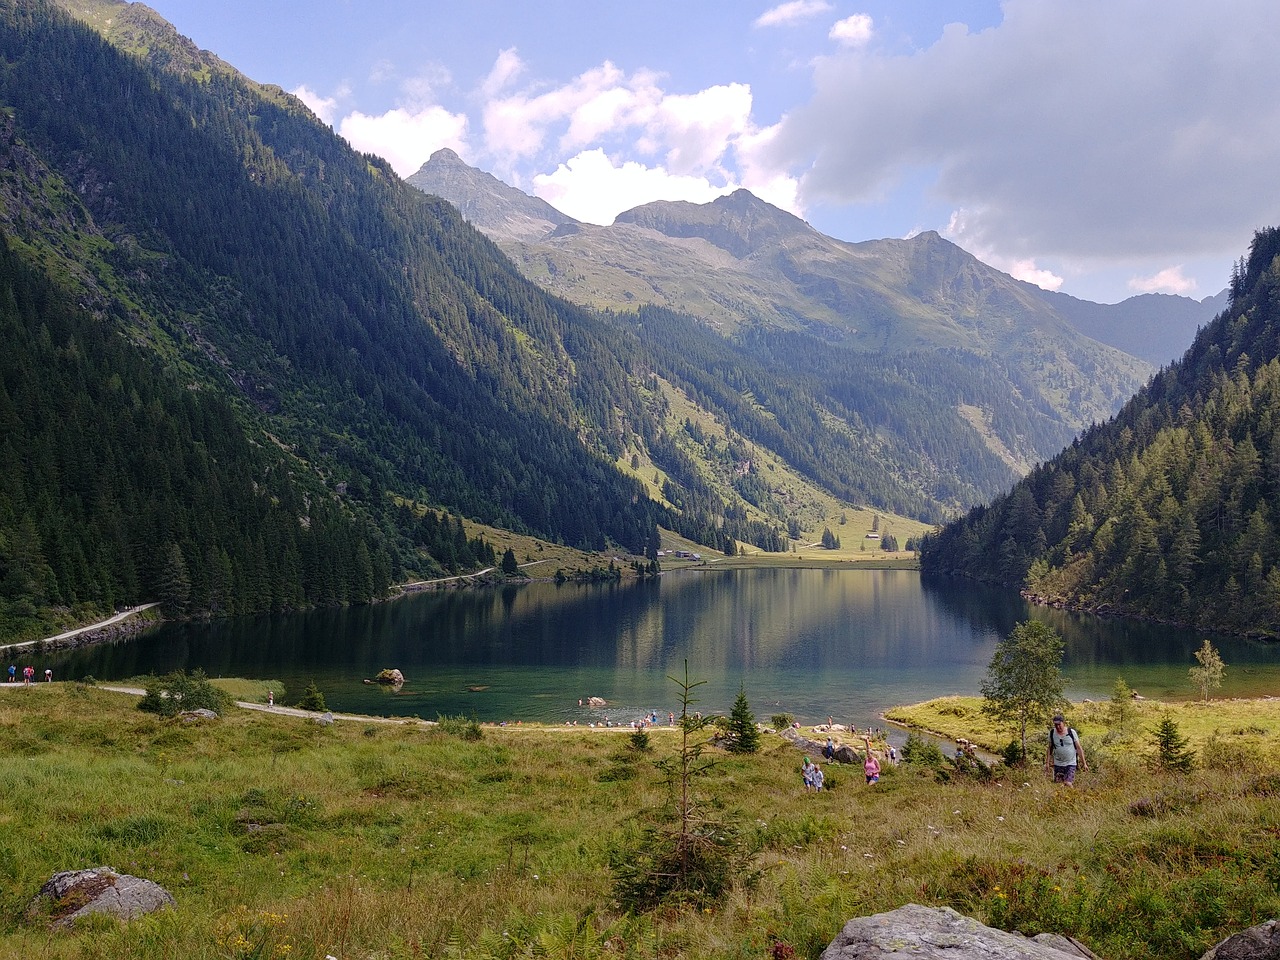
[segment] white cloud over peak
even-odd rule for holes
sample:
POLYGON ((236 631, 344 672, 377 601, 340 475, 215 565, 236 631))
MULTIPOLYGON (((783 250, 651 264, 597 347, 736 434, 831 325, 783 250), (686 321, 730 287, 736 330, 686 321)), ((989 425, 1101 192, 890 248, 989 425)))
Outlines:
POLYGON ((831 27, 828 35, 830 39, 834 40, 847 47, 858 47, 866 45, 873 36, 873 22, 871 16, 864 14, 856 14, 838 21, 831 27))
POLYGON ((928 202, 935 208, 965 209, 969 249, 1000 250, 1010 262, 1051 261, 1074 273, 1105 263, 1188 260, 1242 250, 1256 226, 1280 219, 1280 99, 1274 95, 1275 36, 1280 36, 1280 5, 1270 0, 1239 0, 1229 16, 1196 0, 1137 0, 1119 5, 1103 0, 1004 0, 1002 23, 976 32, 954 23, 929 47, 893 53, 865 46, 848 48, 816 61, 812 99, 787 113, 770 148, 770 165, 803 172, 801 198, 808 204, 858 205, 878 202, 920 171, 930 171, 928 202))
POLYGON ((324 98, 306 85, 302 85, 290 92, 303 102, 310 110, 325 123, 332 126, 336 116, 338 107, 337 97, 324 98))
POLYGON ((379 116, 370 116, 356 111, 341 119, 338 131, 355 149, 384 157, 400 177, 406 177, 417 171, 433 151, 447 146, 464 156, 469 152, 467 142, 467 117, 463 114, 454 114, 439 106, 430 106, 416 112, 397 107, 379 116))
POLYGON ((757 27, 766 27, 787 26, 804 21, 831 10, 833 5, 825 0, 790 0, 766 10, 752 24, 757 27))
POLYGON ((587 223, 608 224, 624 210, 658 199, 705 203, 731 191, 731 187, 715 187, 704 178, 672 174, 661 167, 648 167, 631 159, 617 163, 609 158, 601 148, 580 153, 557 166, 555 172, 534 176, 534 193, 561 211, 587 223))
POLYGON ((1150 277, 1134 277, 1128 283, 1128 287, 1136 293, 1165 293, 1189 296, 1197 290, 1198 285, 1195 279, 1185 276, 1183 264, 1163 269, 1150 277))
POLYGON ((495 97, 521 74, 525 70, 525 65, 519 56, 516 47, 510 47, 500 51, 491 70, 482 83, 480 89, 483 96, 487 99, 495 97))

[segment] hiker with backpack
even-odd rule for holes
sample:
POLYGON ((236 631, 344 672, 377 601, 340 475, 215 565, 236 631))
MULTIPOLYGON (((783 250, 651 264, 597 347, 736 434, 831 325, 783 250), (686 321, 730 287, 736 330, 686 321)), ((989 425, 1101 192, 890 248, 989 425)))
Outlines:
POLYGON ((1077 768, 1084 770, 1088 769, 1084 751, 1080 743, 1078 732, 1073 728, 1066 726, 1063 715, 1059 713, 1054 715, 1050 731, 1045 763, 1046 772, 1052 771, 1054 782, 1073 786, 1077 768))

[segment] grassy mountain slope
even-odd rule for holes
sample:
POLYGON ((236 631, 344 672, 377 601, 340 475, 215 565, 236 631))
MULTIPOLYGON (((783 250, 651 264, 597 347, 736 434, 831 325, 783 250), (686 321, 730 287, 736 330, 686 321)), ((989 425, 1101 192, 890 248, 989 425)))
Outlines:
MULTIPOLYGON (((573 224, 550 227, 540 240, 513 239, 494 210, 516 201, 504 185, 498 207, 477 214, 476 224, 496 237, 525 274, 555 293, 627 317, 648 306, 685 316, 689 325, 703 324, 738 346, 788 388, 810 396, 809 415, 845 426, 836 432, 862 436, 850 446, 861 469, 885 469, 898 475, 900 487, 946 511, 987 498, 1090 424, 1110 416, 1152 371, 1144 362, 1086 337, 1029 290, 934 234, 850 245, 822 235, 801 220, 741 191, 707 204, 656 202, 625 212, 609 227, 573 224), (920 428, 916 419, 927 411, 932 427, 920 428)), ((475 171, 466 179, 456 175, 457 165, 430 162, 414 178, 415 184, 470 209, 481 209, 492 178, 475 171)), ((884 505, 910 510, 903 498, 884 505)))
POLYGON ((1230 307, 1204 328, 1181 360, 1163 371, 1110 421, 1093 429, 988 507, 980 507, 927 541, 922 561, 926 570, 1021 585, 1037 597, 1079 608, 1108 611, 1247 633, 1280 634, 1280 525, 1275 510, 1280 494, 1280 229, 1257 233, 1245 269, 1230 290, 1230 307))

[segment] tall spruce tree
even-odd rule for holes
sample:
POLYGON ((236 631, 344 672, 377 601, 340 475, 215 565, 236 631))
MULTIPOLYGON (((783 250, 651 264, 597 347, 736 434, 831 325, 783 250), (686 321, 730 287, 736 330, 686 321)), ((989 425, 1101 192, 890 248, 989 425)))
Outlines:
POLYGON ((729 716, 726 740, 726 747, 730 752, 742 754, 756 753, 760 748, 761 737, 743 687, 741 687, 729 716))

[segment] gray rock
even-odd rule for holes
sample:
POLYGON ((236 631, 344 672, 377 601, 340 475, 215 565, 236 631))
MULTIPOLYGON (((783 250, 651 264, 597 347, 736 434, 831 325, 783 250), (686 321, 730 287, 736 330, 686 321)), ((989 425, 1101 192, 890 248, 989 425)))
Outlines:
POLYGON ((181 721, 185 723, 190 723, 205 720, 213 720, 218 719, 219 715, 214 711, 206 708, 199 708, 181 712, 178 716, 181 721))
POLYGON ((1280 960, 1280 920, 1272 920, 1257 925, 1225 939, 1204 954, 1200 960, 1280 960))
POLYGON ((334 722, 334 716, 332 712, 326 712, 318 717, 314 718, 314 722, 321 725, 332 725, 334 722))
MULTIPOLYGON (((794 746, 808 754, 820 762, 824 762, 823 751, 826 743, 825 739, 820 741, 808 739, 792 728, 779 731, 782 737, 792 742, 794 746)), ((865 755, 845 743, 835 748, 834 760, 840 763, 862 765, 865 755)))
POLYGON ((54 927, 69 927, 78 919, 92 913, 106 913, 121 919, 128 920, 174 904, 174 898, 163 888, 149 880, 118 873, 112 868, 104 866, 58 873, 46 882, 28 908, 29 917, 46 913, 52 918, 54 927))
POLYGON ((823 960, 869 960, 898 956, 915 960, 1065 960, 1069 958, 1099 960, 1094 954, 1074 940, 1053 935, 1042 935, 1034 939, 988 927, 949 908, 933 908, 910 904, 889 912, 851 920, 821 956, 823 960))

